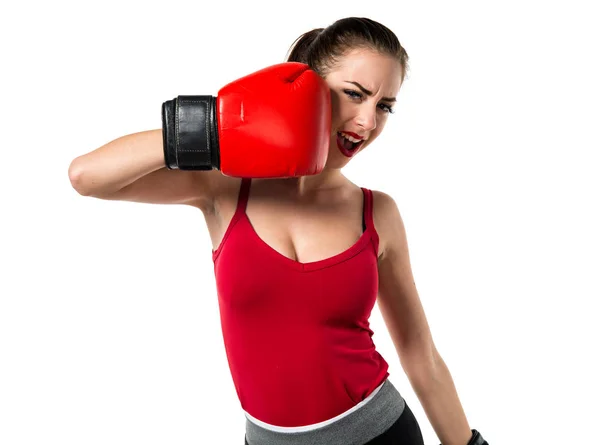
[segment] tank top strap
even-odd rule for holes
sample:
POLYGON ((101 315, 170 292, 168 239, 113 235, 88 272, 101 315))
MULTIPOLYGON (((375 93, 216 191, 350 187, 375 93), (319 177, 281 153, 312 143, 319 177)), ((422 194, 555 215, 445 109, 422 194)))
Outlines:
POLYGON ((251 178, 242 178, 238 196, 238 199, 236 211, 236 217, 239 214, 243 214, 246 210, 248 200, 251 181, 251 178))
POLYGON ((379 237, 377 232, 375 228, 373 217, 373 195, 372 190, 362 187, 363 192, 364 196, 363 219, 365 225, 367 230, 371 232, 372 238, 374 245, 375 254, 378 255, 379 243, 379 237))
POLYGON ((248 200, 250 185, 250 178, 242 178, 238 192, 237 205, 233 216, 230 221, 218 247, 212 251, 212 255, 213 261, 216 261, 231 232, 238 222, 244 216, 248 200))
POLYGON ((364 197, 363 216, 365 224, 368 229, 374 229, 373 218, 373 198, 372 191, 366 188, 362 188, 364 197))

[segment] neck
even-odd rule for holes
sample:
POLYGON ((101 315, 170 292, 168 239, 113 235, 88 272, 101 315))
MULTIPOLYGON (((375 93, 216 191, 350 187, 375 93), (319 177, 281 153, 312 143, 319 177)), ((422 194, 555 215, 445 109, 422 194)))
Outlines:
POLYGON ((282 179, 282 183, 290 192, 299 197, 307 196, 322 191, 335 189, 347 184, 347 180, 342 174, 340 169, 332 169, 325 167, 321 173, 313 175, 282 179))

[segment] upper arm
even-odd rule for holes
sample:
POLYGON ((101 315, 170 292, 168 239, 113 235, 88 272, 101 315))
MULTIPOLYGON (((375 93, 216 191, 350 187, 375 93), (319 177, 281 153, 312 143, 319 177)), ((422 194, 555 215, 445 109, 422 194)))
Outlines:
POLYGON ((408 357, 428 360, 433 359, 435 350, 428 322, 415 283, 411 265, 407 238, 404 224, 401 215, 393 198, 385 193, 374 191, 374 212, 375 224, 382 244, 382 252, 378 262, 379 278, 378 305, 403 366, 407 364, 408 357))
POLYGON ((140 178, 119 190, 107 196, 101 196, 100 199, 130 201, 157 204, 175 204, 190 205, 204 210, 212 208, 216 197, 227 182, 234 181, 217 170, 204 171, 172 170, 163 167, 140 178))

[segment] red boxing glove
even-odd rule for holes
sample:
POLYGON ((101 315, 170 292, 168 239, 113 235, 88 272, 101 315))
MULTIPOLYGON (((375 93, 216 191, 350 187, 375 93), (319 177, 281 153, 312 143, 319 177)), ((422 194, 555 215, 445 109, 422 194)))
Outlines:
POLYGON ((227 176, 262 178, 303 176, 317 174, 323 170, 327 157, 331 131, 331 110, 329 89, 325 81, 305 64, 294 62, 286 62, 265 68, 228 84, 220 89, 217 96, 179 96, 175 99, 164 103, 162 109, 163 131, 163 144, 166 166, 171 169, 202 170, 218 169, 227 176))

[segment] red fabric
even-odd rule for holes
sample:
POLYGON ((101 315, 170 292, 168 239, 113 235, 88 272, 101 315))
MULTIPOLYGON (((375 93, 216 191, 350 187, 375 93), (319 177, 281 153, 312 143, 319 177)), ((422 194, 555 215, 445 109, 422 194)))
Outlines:
POLYGON ((297 426, 313 424, 332 418, 347 410, 365 398, 388 377, 388 362, 376 351, 368 321, 376 300, 378 287, 377 255, 379 239, 372 220, 372 192, 363 187, 365 230, 359 240, 346 250, 332 257, 315 262, 301 263, 286 257, 267 245, 256 233, 245 213, 250 181, 243 179, 237 209, 220 245, 213 255, 223 337, 229 365, 236 390, 243 409, 257 419, 277 426, 297 426))

